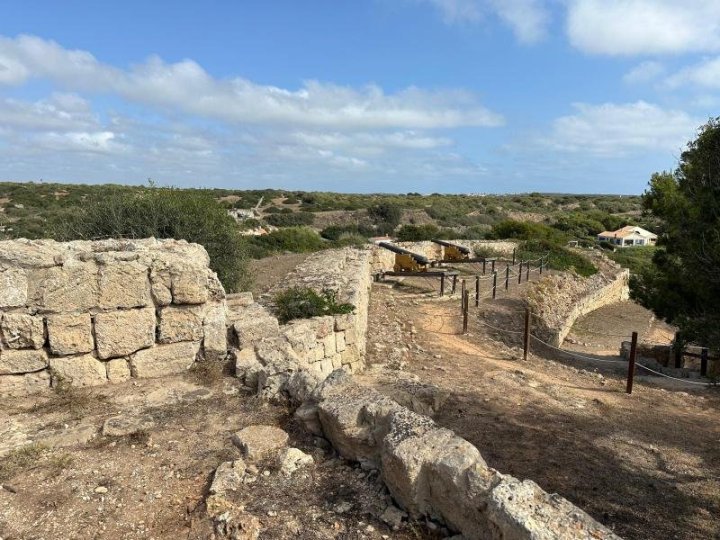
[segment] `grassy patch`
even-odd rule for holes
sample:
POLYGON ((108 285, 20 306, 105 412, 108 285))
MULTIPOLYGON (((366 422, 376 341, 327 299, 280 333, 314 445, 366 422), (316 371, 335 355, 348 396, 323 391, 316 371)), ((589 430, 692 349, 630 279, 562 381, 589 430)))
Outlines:
POLYGON ((319 316, 352 313, 355 309, 353 305, 348 303, 338 303, 335 291, 324 290, 321 294, 309 288, 293 287, 277 295, 275 299, 277 313, 279 320, 283 323, 296 319, 309 318, 319 316))
POLYGON ((534 260, 547 254, 549 255, 548 266, 553 269, 563 271, 567 271, 574 270, 579 276, 588 277, 597 273, 597 269, 592 262, 581 254, 567 248, 545 240, 530 240, 521 243, 518 247, 516 255, 517 260, 534 260))
POLYGON ((34 443, 17 449, 11 452, 0 460, 0 482, 4 482, 22 472, 36 466, 39 461, 48 448, 44 445, 40 443, 34 443))

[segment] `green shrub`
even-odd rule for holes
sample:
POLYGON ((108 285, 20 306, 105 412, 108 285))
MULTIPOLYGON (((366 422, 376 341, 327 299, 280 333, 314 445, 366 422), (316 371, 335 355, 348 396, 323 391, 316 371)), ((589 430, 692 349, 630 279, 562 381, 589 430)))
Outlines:
POLYGON ((333 246, 336 247, 345 247, 349 246, 354 247, 362 247, 368 244, 368 239, 362 235, 350 233, 343 233, 334 241, 333 246))
POLYGON ((397 233, 397 239, 400 241, 422 241, 431 240, 438 237, 440 230, 437 226, 430 224, 424 225, 403 225, 397 233))
POLYGON ((284 324, 291 320, 320 316, 352 313, 355 309, 353 305, 348 303, 337 303, 336 292, 327 289, 318 294, 314 289, 294 287, 280 293, 275 297, 276 313, 280 322, 284 324))
POLYGON ((342 236, 348 234, 360 236, 366 238, 368 238, 375 235, 375 230, 371 226, 351 224, 353 225, 332 225, 325 228, 320 232, 321 236, 329 240, 336 241, 342 236))
POLYGON ((47 232, 57 240, 87 239, 112 237, 143 238, 149 237, 182 239, 203 245, 210 256, 210 266, 218 275, 226 290, 230 292, 249 287, 250 279, 247 269, 247 252, 235 221, 211 195, 199 190, 181 190, 173 188, 147 188, 132 190, 108 187, 104 192, 87 199, 81 206, 71 208, 48 224, 47 232))
POLYGON ((307 225, 311 225, 314 220, 314 214, 309 212, 298 212, 296 213, 278 213, 272 214, 266 217, 266 221, 270 224, 277 227, 289 227, 307 225))
POLYGON ((271 251, 311 252, 320 250, 327 247, 324 241, 314 230, 304 227, 288 227, 273 232, 269 234, 252 238, 252 242, 256 245, 271 251))
POLYGON ((508 219, 500 222, 494 225, 488 238, 499 239, 505 239, 510 238, 522 240, 544 240, 559 244, 565 244, 569 238, 567 235, 545 224, 532 222, 524 222, 508 219))
POLYGON ((597 273, 597 269, 594 265, 588 258, 565 247, 546 240, 531 240, 520 243, 517 249, 516 256, 516 260, 534 260, 549 253, 548 267, 558 270, 566 271, 574 269, 577 274, 584 277, 588 277, 597 273))

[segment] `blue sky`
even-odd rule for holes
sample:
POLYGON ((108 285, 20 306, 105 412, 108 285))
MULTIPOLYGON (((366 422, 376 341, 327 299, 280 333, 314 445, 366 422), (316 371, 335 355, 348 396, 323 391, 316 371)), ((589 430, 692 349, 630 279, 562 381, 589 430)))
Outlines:
POLYGON ((530 192, 641 193, 653 171, 674 168, 684 145, 710 116, 720 115, 720 0, 411 0, 184 2, 127 0, 122 2, 5 0, 0 19, 0 180, 144 183, 149 177, 161 184, 245 189, 263 187, 354 192, 530 192))

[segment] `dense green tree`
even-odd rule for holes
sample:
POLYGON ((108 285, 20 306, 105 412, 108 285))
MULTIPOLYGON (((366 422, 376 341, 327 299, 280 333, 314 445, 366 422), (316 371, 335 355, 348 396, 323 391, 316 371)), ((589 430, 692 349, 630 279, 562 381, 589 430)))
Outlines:
POLYGON ((643 197, 643 204, 646 210, 663 221, 658 250, 653 259, 653 265, 643 273, 635 290, 637 298, 667 320, 679 326, 686 338, 713 347, 720 347, 720 312, 718 305, 720 298, 720 117, 711 120, 700 128, 697 138, 689 143, 686 150, 682 152, 677 169, 672 173, 654 173, 643 197))

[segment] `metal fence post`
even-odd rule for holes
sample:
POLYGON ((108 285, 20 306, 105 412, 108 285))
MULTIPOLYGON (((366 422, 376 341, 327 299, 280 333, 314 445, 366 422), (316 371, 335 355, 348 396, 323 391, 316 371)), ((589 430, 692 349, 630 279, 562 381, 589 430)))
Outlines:
POLYGON ((494 299, 496 298, 497 284, 497 274, 496 270, 493 274, 493 283, 492 298, 494 299))
POLYGON ((468 322, 469 300, 469 290, 464 291, 464 300, 463 305, 464 303, 463 316, 463 333, 467 335, 468 327, 468 322))
POLYGON ((521 284, 522 280, 522 273, 523 261, 521 261, 519 262, 518 271, 518 284, 521 284))
POLYGON ((440 277, 440 296, 444 296, 445 290, 445 276, 443 273, 440 277))
POLYGON ((480 296, 480 277, 479 275, 475 277, 475 306, 477 307, 479 306, 480 296))
POLYGON ((508 265, 506 265, 505 278, 505 290, 507 291, 509 288, 509 282, 510 266, 508 265))

